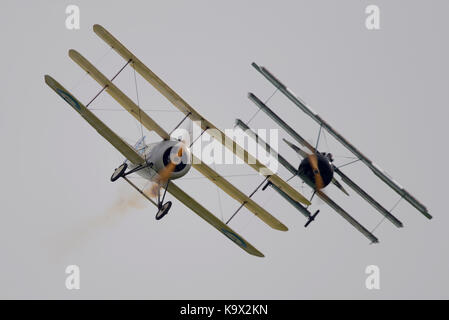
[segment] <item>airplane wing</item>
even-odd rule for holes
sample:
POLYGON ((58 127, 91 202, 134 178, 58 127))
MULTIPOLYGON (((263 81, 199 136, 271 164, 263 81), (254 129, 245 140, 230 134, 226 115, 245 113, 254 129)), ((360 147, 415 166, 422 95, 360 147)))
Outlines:
MULTIPOLYGON (((49 75, 45 75, 45 83, 51 88, 77 111, 82 117, 131 162, 136 165, 141 164, 145 161, 142 156, 137 153, 134 149, 109 128, 100 120, 66 89, 49 75)), ((209 211, 202 206, 195 200, 183 191, 171 181, 167 190, 176 198, 197 214, 207 222, 222 233, 240 247, 248 253, 256 256, 263 257, 264 255, 238 234, 217 218, 209 211)))
POLYGON ((346 220, 364 235, 373 243, 377 243, 379 242, 377 238, 370 232, 358 222, 343 209, 336 203, 326 195, 326 194, 319 190, 317 193, 318 196, 331 207, 346 220))
POLYGON ((106 92, 107 92, 141 123, 145 123, 145 127, 150 131, 156 132, 159 136, 165 140, 167 140, 171 137, 159 125, 137 106, 131 99, 115 86, 116 85, 105 76, 77 51, 71 49, 69 52, 69 57, 75 62, 103 87, 106 87, 106 92))
POLYGON ((391 222, 397 227, 399 228, 403 227, 403 223, 399 220, 382 206, 380 203, 373 198, 353 181, 347 176, 342 171, 342 170, 333 165, 334 172, 338 174, 345 183, 356 192, 364 199, 383 215, 391 222))
POLYGON ((170 182, 167 191, 198 215, 211 225, 222 233, 240 247, 247 252, 252 255, 260 257, 264 257, 264 255, 243 238, 224 223, 209 211, 202 206, 195 200, 178 187, 172 182, 170 182))
MULTIPOLYGON (((146 113, 137 105, 113 83, 108 79, 94 66, 78 52, 72 49, 69 53, 70 58, 75 62, 98 82, 108 93, 146 128, 150 131, 154 131, 162 138, 166 140, 170 139, 169 134, 161 127, 146 113)), ((283 231, 289 230, 285 225, 273 216, 229 182, 211 168, 193 156, 192 166, 207 178, 233 198, 244 205, 250 211, 272 228, 283 231)))
POLYGON ((270 177, 267 179, 287 194, 293 199, 309 206, 311 202, 307 199, 296 190, 252 156, 243 148, 227 136, 210 122, 203 117, 195 110, 173 90, 145 65, 122 44, 116 38, 100 25, 94 25, 93 29, 96 34, 102 39, 127 61, 132 61, 131 66, 156 89, 163 95, 176 107, 182 112, 190 117, 194 121, 199 121, 203 130, 214 129, 209 132, 213 137, 224 145, 244 161, 255 170, 264 175, 270 177))
MULTIPOLYGON (((253 131, 240 119, 236 119, 236 126, 240 127, 246 134, 260 145, 265 147, 266 152, 270 153, 274 158, 277 158, 279 163, 287 169, 291 173, 297 175, 297 169, 291 164, 281 155, 276 152, 272 147, 261 138, 253 131)), ((276 191, 299 211, 308 219, 310 219, 311 215, 307 208, 298 202, 289 197, 286 193, 281 190, 275 185, 271 184, 271 187, 276 191)))
POLYGON ((144 159, 137 153, 135 149, 123 140, 100 120, 67 90, 49 75, 45 75, 45 83, 68 103, 101 135, 107 140, 125 157, 134 164, 137 165, 144 163, 144 159))
POLYGON ((308 115, 327 131, 338 141, 350 151, 359 159, 372 170, 373 173, 408 202, 429 219, 433 218, 428 212, 427 208, 414 197, 398 183, 387 175, 385 171, 380 168, 373 162, 363 154, 354 146, 324 120, 313 110, 298 98, 295 94, 264 67, 260 67, 255 63, 253 61, 252 66, 258 71, 270 82, 289 99, 305 113, 308 115))
POLYGON ((244 204, 244 206, 260 219, 268 225, 273 228, 282 231, 287 231, 288 229, 284 224, 274 217, 263 208, 256 203, 221 176, 211 168, 202 162, 198 164, 199 159, 193 159, 193 164, 194 168, 198 170, 202 174, 218 186, 229 195, 233 198, 239 202, 244 204))

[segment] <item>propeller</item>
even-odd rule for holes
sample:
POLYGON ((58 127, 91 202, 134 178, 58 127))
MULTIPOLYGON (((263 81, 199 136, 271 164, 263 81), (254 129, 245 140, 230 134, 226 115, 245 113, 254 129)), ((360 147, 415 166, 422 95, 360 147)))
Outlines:
POLYGON ((298 147, 292 143, 285 139, 282 140, 302 157, 304 158, 308 158, 314 174, 316 190, 318 191, 324 187, 324 183, 318 166, 318 160, 315 149, 311 146, 308 146, 311 150, 314 153, 310 154, 309 154, 298 147))
MULTIPOLYGON (((289 146, 299 155, 303 158, 308 158, 314 172, 315 173, 315 168, 319 174, 319 169, 317 163, 317 159, 316 152, 315 148, 310 144, 306 142, 305 141, 303 145, 310 149, 311 152, 314 152, 311 154, 309 154, 301 149, 297 146, 290 142, 285 139, 282 140, 289 146)), ((344 193, 349 196, 349 194, 345 189, 341 183, 334 177, 332 179, 332 183, 344 193)), ((321 175, 317 175, 315 174, 315 178, 317 187, 317 190, 322 188, 323 187, 319 188, 320 184, 322 186, 323 181, 321 175)), ((329 153, 330 157, 329 159, 332 163, 333 160, 332 157, 329 153)))
POLYGON ((312 168, 314 174, 315 180, 315 182, 316 192, 324 187, 324 183, 318 166, 318 159, 316 154, 311 154, 309 155, 308 156, 309 162, 312 168))

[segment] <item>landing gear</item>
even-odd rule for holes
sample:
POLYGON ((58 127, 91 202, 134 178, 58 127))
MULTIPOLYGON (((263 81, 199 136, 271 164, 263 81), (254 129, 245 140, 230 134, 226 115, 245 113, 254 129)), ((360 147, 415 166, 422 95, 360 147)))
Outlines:
POLYGON ((320 211, 321 210, 317 210, 314 214, 310 216, 307 222, 304 227, 307 228, 311 222, 313 222, 320 211))
POLYGON ((127 163, 122 163, 119 167, 115 169, 111 177, 112 183, 120 178, 122 178, 126 181, 132 186, 140 193, 151 202, 158 208, 155 218, 158 220, 162 219, 166 215, 167 215, 172 205, 171 201, 164 202, 164 201, 169 184, 170 180, 167 181, 164 188, 164 192, 161 198, 161 189, 162 185, 159 184, 157 187, 158 188, 157 195, 157 203, 150 198, 145 192, 141 190, 133 183, 127 178, 127 175, 138 171, 143 169, 147 167, 151 167, 153 163, 145 163, 144 165, 140 165, 134 168, 127 172, 126 171, 128 167, 127 163))
POLYGON ((120 177, 124 176, 124 174, 128 166, 127 163, 124 163, 117 168, 115 170, 111 177, 111 181, 113 182, 120 178, 120 177))
POLYGON ((163 218, 169 211, 172 205, 172 202, 170 201, 166 201, 168 202, 164 203, 165 196, 167 191, 170 180, 168 180, 165 186, 165 189, 161 200, 160 193, 160 186, 158 189, 158 200, 157 198, 158 211, 155 216, 156 220, 159 220, 163 218))
POLYGON ((172 203, 173 202, 169 201, 162 205, 161 206, 155 216, 156 220, 159 220, 163 218, 169 211, 172 205, 172 203))

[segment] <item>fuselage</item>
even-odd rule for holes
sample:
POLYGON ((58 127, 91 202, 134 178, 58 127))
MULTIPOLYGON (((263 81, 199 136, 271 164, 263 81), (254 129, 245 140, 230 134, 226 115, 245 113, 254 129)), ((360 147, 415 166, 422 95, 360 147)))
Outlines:
MULTIPOLYGON (((142 177, 151 181, 155 181, 158 176, 158 173, 165 168, 171 163, 176 164, 170 176, 170 180, 178 179, 188 173, 191 167, 191 159, 192 157, 190 149, 179 141, 171 140, 165 140, 160 142, 140 145, 135 147, 139 154, 145 158, 148 167, 138 170, 136 173, 142 177), (182 156, 178 157, 178 152, 179 148, 182 148, 182 156)), ((129 169, 132 170, 137 166, 129 163, 129 169)))
MULTIPOLYGON (((325 154, 320 153, 316 153, 317 160, 318 164, 319 173, 321 176, 324 184, 323 188, 325 187, 332 181, 334 172, 333 167, 331 163, 330 157, 325 154)), ((310 162, 310 158, 306 156, 301 162, 298 169, 298 176, 310 186, 314 189, 316 189, 315 174, 310 162)))

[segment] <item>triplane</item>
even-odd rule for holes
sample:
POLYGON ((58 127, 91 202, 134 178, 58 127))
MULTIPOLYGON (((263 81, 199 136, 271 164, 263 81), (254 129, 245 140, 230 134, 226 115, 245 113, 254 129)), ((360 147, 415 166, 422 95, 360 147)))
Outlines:
MULTIPOLYGON (((403 199, 407 201, 427 218, 432 219, 426 207, 414 197, 403 187, 363 154, 299 98, 286 86, 281 82, 266 68, 260 66, 253 62, 252 66, 272 84, 276 89, 275 93, 279 91, 283 94, 301 110, 319 124, 319 131, 315 147, 312 145, 283 120, 253 93, 249 93, 248 97, 253 103, 292 137, 295 141, 308 150, 308 152, 289 141, 285 139, 282 140, 302 158, 300 164, 297 168, 274 150, 254 132, 241 119, 236 119, 236 125, 242 129, 252 138, 265 147, 267 151, 276 156, 279 162, 283 166, 294 176, 299 176, 313 191, 311 199, 316 195, 331 207, 373 243, 378 243, 378 239, 374 234, 363 226, 325 193, 323 189, 330 184, 334 185, 344 193, 349 196, 347 191, 333 174, 337 174, 345 184, 358 194, 381 214, 398 228, 403 227, 403 223, 391 214, 391 210, 385 209, 382 205, 359 186, 341 170, 341 167, 360 161, 366 165, 374 174, 397 193, 400 197, 395 206, 403 199), (324 129, 356 157, 352 161, 341 166, 337 166, 333 163, 334 159, 331 153, 320 152, 318 148, 321 134, 324 129)), ((319 210, 312 214, 307 207, 293 199, 276 186, 268 182, 263 188, 272 187, 278 192, 307 218, 306 227, 316 218, 319 210)))
MULTIPOLYGON (((94 32, 127 61, 114 77, 109 79, 79 53, 74 50, 69 50, 69 57, 89 74, 102 87, 98 94, 85 106, 60 84, 49 75, 45 75, 45 82, 49 86, 78 112, 93 128, 116 148, 127 159, 112 173, 111 182, 122 178, 157 207, 156 220, 162 219, 172 207, 172 201, 165 202, 166 193, 169 193, 248 253, 260 257, 264 255, 227 225, 242 207, 246 208, 271 228, 282 231, 289 230, 284 224, 250 198, 261 188, 264 190, 269 186, 273 188, 300 211, 307 219, 306 227, 315 219, 319 211, 312 214, 308 209, 312 199, 308 199, 273 172, 196 111, 101 25, 93 25, 94 32), (206 131, 265 178, 249 197, 203 162, 199 161, 190 150, 195 141, 189 142, 172 137, 171 133, 188 118, 201 126, 201 135, 206 131), (169 134, 160 126, 131 99, 112 82, 128 64, 186 116, 169 134), (148 130, 160 136, 161 141, 147 144, 144 136, 132 147, 101 121, 88 107, 104 90, 110 95, 148 130), (222 221, 176 185, 173 181, 186 175, 192 166, 230 196, 240 203, 240 206, 226 223, 222 221), (153 183, 150 192, 142 190, 126 177, 134 172, 153 183)), ((237 119, 237 124, 271 152, 276 154, 280 163, 288 169, 294 176, 298 176, 313 189, 315 193, 373 242, 378 242, 377 238, 341 208, 321 190, 331 183, 348 195, 341 183, 333 177, 336 172, 343 181, 398 227, 402 227, 402 223, 350 179, 333 163, 332 155, 320 152, 290 127, 251 92, 248 97, 262 110, 282 127, 299 143, 311 152, 306 152, 287 140, 283 140, 303 158, 298 169, 292 165, 263 141, 242 121, 237 119)), ((292 92, 273 76, 268 70, 253 63, 254 67, 300 108, 320 124, 320 133, 323 127, 352 152, 380 178, 427 217, 431 218, 424 206, 362 154, 315 113, 292 94, 292 92)))

